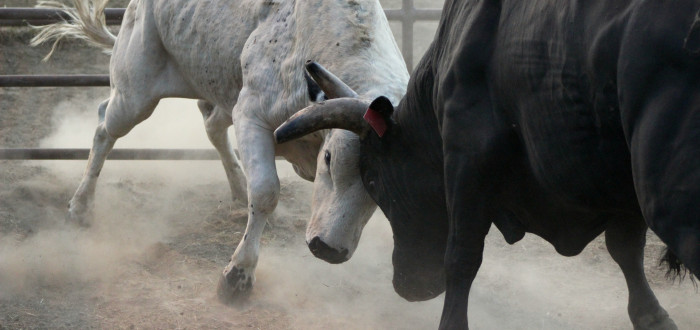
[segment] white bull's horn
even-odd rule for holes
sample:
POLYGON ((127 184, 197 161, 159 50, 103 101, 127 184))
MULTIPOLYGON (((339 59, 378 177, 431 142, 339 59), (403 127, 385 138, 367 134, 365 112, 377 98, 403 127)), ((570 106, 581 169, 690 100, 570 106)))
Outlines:
POLYGON ((321 88, 325 94, 329 99, 345 97, 358 97, 358 94, 343 82, 336 76, 321 65, 314 61, 308 60, 305 66, 308 73, 321 88))
POLYGON ((369 124, 362 118, 370 103, 357 98, 339 98, 325 101, 321 103, 314 104, 301 110, 292 116, 275 130, 274 132, 277 143, 283 143, 303 136, 322 129, 327 129, 338 128, 351 131, 361 136, 370 129, 369 124))

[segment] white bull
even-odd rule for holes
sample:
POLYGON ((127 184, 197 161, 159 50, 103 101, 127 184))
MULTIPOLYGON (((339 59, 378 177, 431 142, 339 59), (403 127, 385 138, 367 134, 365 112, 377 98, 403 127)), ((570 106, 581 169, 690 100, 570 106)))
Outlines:
MULTIPOLYGON (((312 220, 307 230, 307 241, 315 254, 331 262, 341 262, 350 258, 357 245, 361 231, 376 207, 363 188, 358 169, 359 145, 356 134, 340 130, 326 131, 289 144, 276 145, 272 131, 294 113, 308 105, 310 101, 304 74, 304 63, 311 59, 325 64, 349 85, 329 97, 348 96, 353 88, 361 97, 371 99, 384 94, 397 103, 405 92, 409 75, 378 0, 250 0, 228 1, 200 0, 132 0, 127 9, 117 38, 106 29, 103 13, 107 0, 73 0, 73 21, 45 27, 34 40, 35 44, 68 36, 83 38, 111 52, 110 72, 111 86, 110 98, 99 105, 99 120, 86 170, 79 186, 70 202, 69 218, 76 223, 88 225, 98 175, 116 140, 126 134, 136 125, 150 116, 160 99, 170 97, 198 99, 208 137, 220 154, 234 199, 247 200, 249 209, 246 232, 224 270, 219 285, 219 295, 225 299, 240 297, 252 288, 263 228, 277 204, 280 190, 275 163, 276 154, 286 158, 302 178, 316 181, 312 220), (239 151, 240 164, 233 150, 226 131, 233 124, 239 151)), ((62 6, 54 2, 44 2, 50 6, 62 6)))

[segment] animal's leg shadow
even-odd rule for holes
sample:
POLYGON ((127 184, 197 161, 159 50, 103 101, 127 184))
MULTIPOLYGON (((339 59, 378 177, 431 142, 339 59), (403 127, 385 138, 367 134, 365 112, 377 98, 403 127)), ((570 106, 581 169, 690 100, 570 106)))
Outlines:
POLYGON ((628 307, 628 313, 635 329, 678 329, 668 314, 660 305, 649 285, 644 272, 644 250, 647 226, 640 214, 638 219, 615 219, 610 222, 605 234, 607 248, 611 256, 620 267, 624 275, 627 285, 629 294, 628 307))

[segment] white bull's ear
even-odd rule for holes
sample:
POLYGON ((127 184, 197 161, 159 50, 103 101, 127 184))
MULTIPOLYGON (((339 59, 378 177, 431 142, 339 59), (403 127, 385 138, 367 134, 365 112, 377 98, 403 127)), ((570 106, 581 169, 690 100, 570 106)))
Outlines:
POLYGON ((309 106, 301 110, 292 116, 275 130, 275 137, 278 143, 286 142, 303 136, 322 129, 329 129, 338 128, 348 130, 362 136, 371 129, 369 123, 362 118, 369 106, 367 101, 357 98, 346 98, 333 99, 309 106))
POLYGON ((306 62, 305 67, 306 71, 325 94, 328 99, 331 99, 345 97, 358 97, 358 94, 336 76, 321 65, 314 61, 310 60, 306 62))

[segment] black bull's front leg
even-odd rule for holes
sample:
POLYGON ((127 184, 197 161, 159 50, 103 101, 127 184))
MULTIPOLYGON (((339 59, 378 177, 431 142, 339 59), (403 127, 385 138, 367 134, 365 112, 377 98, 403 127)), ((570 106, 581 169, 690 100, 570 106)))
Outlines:
POLYGON ((470 287, 481 264, 485 237, 490 227, 488 200, 493 200, 494 178, 502 177, 503 165, 509 162, 502 157, 509 154, 501 152, 510 148, 508 130, 501 125, 493 109, 487 82, 488 63, 492 55, 501 7, 497 1, 482 1, 474 6, 473 18, 459 37, 464 43, 452 58, 450 69, 440 82, 437 90, 442 102, 437 108, 437 117, 440 124, 443 143, 445 184, 449 226, 448 242, 445 258, 446 284, 446 294, 440 326, 441 329, 464 329, 468 327, 467 309, 470 287))
MULTIPOLYGON (((467 329, 467 302, 471 285, 481 264, 485 237, 491 225, 491 220, 497 215, 492 207, 493 201, 498 200, 496 191, 501 178, 509 177, 509 161, 503 158, 511 156, 501 151, 508 150, 510 144, 507 135, 491 135, 492 131, 486 131, 471 127, 473 135, 469 140, 477 142, 469 145, 461 144, 457 146, 447 142, 445 146, 445 169, 446 195, 448 208, 449 230, 447 249, 445 257, 446 283, 446 294, 440 329, 467 329)), ((456 127, 447 123, 443 128, 446 132, 456 127)), ((476 107, 483 109, 489 106, 487 102, 476 107)))
MULTIPOLYGON (((446 277, 446 293, 441 325, 441 328, 467 328, 467 301, 471 285, 481 264, 485 237, 491 225, 491 219, 497 216, 491 204, 498 199, 497 191, 501 178, 509 177, 509 161, 503 158, 510 157, 507 153, 501 151, 510 149, 507 135, 488 136, 493 132, 476 129, 471 130, 474 135, 470 138, 475 144, 456 146, 447 142, 445 148, 445 174, 449 224, 448 244, 445 257, 446 277), (469 151, 481 150, 475 153, 469 151)), ((451 130, 453 125, 444 125, 444 130, 451 130)), ((488 103, 482 103, 478 108, 488 107, 488 103)))
POLYGON ((700 277, 700 180, 700 55, 700 19, 697 14, 700 6, 697 2, 684 1, 675 7, 652 2, 643 4, 631 19, 628 31, 623 37, 619 66, 619 79, 621 102, 621 117, 630 151, 635 188, 644 218, 649 226, 689 270, 696 276, 700 277), (651 18, 660 24, 648 25, 651 18))

